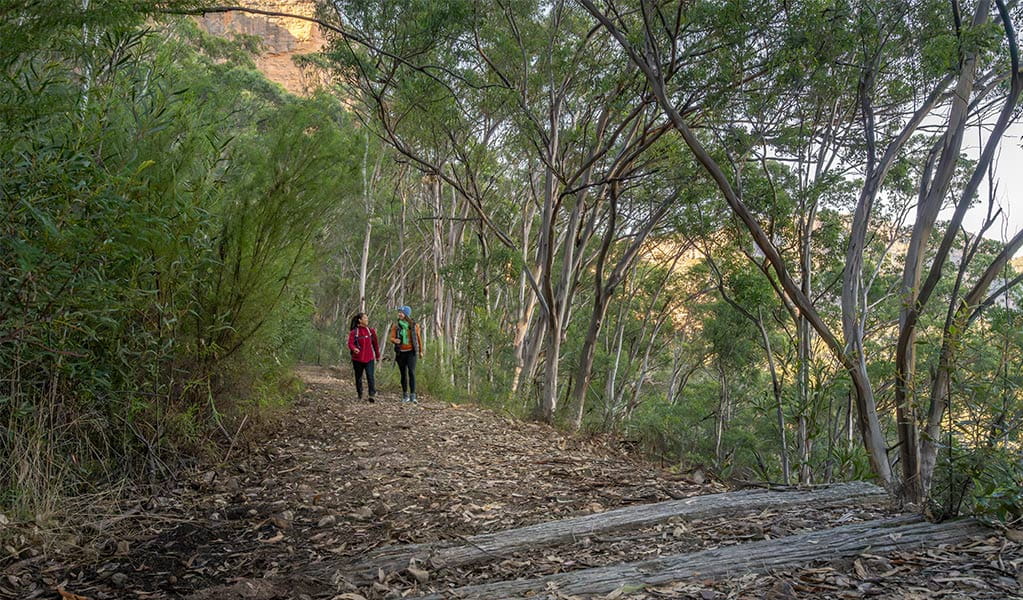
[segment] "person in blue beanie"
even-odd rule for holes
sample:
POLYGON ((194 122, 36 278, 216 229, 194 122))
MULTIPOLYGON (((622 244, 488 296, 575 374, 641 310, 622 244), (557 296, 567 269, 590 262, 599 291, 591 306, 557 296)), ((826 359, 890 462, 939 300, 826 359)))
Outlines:
POLYGON ((411 308, 407 306, 402 306, 397 309, 397 320, 390 328, 388 339, 394 346, 395 352, 395 361, 399 368, 403 402, 417 403, 416 392, 415 371, 417 359, 422 357, 423 353, 422 348, 421 333, 418 325, 411 317, 411 308))

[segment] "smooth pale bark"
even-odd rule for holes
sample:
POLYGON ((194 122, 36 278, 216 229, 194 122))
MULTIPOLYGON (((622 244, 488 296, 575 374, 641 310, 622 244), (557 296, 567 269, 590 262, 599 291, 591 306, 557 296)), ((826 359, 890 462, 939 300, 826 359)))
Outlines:
MULTIPOLYGON (((796 319, 797 343, 797 389, 799 420, 797 445, 800 449, 799 482, 807 485, 812 479, 812 466, 810 462, 810 444, 805 417, 806 411, 810 409, 810 388, 809 367, 813 358, 812 329, 806 318, 800 312, 796 319)), ((808 214, 800 213, 800 287, 804 295, 809 298, 812 294, 812 232, 818 204, 813 201, 808 214)), ((783 470, 786 484, 789 476, 787 452, 780 392, 776 391, 775 396, 778 403, 778 418, 782 433, 783 470)), ((772 361, 772 378, 776 379, 772 361)), ((759 322, 762 329, 762 318, 759 322)))
MULTIPOLYGON (((597 338, 602 329, 611 299, 620 284, 631 272, 639 257, 640 250, 653 230, 664 217, 675 200, 674 196, 663 199, 653 213, 639 224, 627 248, 623 251, 606 279, 605 270, 610 252, 618 232, 619 182, 603 186, 596 195, 602 197, 607 194, 610 204, 603 237, 596 254, 596 261, 593 271, 593 303, 575 374, 576 385, 572 391, 571 401, 575 407, 575 414, 571 421, 572 428, 578 430, 581 425, 591 378, 597 338)), ((626 140, 625 147, 618 152, 607 178, 614 181, 634 165, 639 157, 669 130, 663 126, 652 129, 644 125, 646 109, 641 108, 631 113, 632 130, 626 140)), ((592 218, 587 226, 587 239, 591 236, 595 224, 596 206, 592 218)))
MULTIPOLYGON (((574 407, 574 415, 570 424, 573 430, 578 431, 581 427, 585 409, 585 402, 592 376, 592 368, 599 334, 602 328, 611 296, 599 282, 595 286, 593 306, 576 373, 574 387, 571 400, 574 407)), ((597 272, 603 267, 597 266, 597 272)))
MULTIPOLYGON (((511 385, 511 395, 515 396, 518 392, 522 378, 523 372, 527 370, 527 357, 530 352, 529 347, 525 344, 528 338, 527 334, 534 319, 534 315, 538 304, 538 297, 536 292, 528 283, 537 279, 538 273, 534 271, 529 277, 525 272, 520 273, 518 295, 518 315, 514 328, 513 346, 516 360, 516 364, 511 385)), ((531 231, 536 210, 533 202, 526 201, 523 206, 522 221, 522 238, 523 242, 520 251, 524 269, 538 269, 534 266, 530 266, 530 247, 531 231)), ((527 376, 531 376, 532 372, 527 372, 527 376)), ((528 361, 530 365, 536 362, 528 361)))
MULTIPOLYGON (((897 406, 905 406, 907 411, 913 409, 912 394, 915 366, 915 333, 919 316, 937 285, 963 218, 986 173, 1007 128, 1015 119, 1014 113, 1022 88, 1016 34, 1004 1, 996 0, 1011 57, 1011 85, 996 123, 988 137, 979 160, 958 200, 954 213, 933 260, 926 282, 919 285, 926 246, 924 242, 910 248, 914 261, 907 260, 907 275, 903 280, 905 298, 900 316, 900 333, 896 353, 898 377, 896 383, 897 406), (911 281, 915 284, 907 289, 906 284, 911 281)), ((950 338, 958 338, 964 331, 951 334, 946 326, 936 379, 932 382, 924 440, 918 440, 916 411, 906 416, 910 424, 903 426, 900 421, 900 443, 915 442, 915 463, 904 467, 907 498, 921 502, 929 494, 936 457, 941 418, 946 404, 951 364, 949 360, 950 338)), ((964 309, 982 301, 988 287, 1004 265, 1006 248, 984 273, 956 310, 957 316, 951 323, 962 324, 961 317, 970 309, 964 309)), ((990 3, 981 2, 973 22, 986 22, 990 3)), ((931 186, 928 202, 940 203, 943 196, 937 196, 936 186, 931 186)), ((950 135, 956 151, 961 147, 963 134, 950 135)), ((974 66, 965 64, 976 58, 969 54, 964 61, 964 70, 976 71, 974 66)), ((1008 246, 1014 246, 1019 238, 1018 234, 1008 246)), ((938 174, 942 175, 942 163, 938 162, 938 174)), ((924 223, 926 235, 930 234, 928 223, 924 223)), ((964 132, 965 122, 958 127, 964 132)))
MULTIPOLYGON (((847 134, 852 122, 852 114, 844 115, 845 109, 838 98, 826 99, 816 99, 814 117, 803 120, 800 125, 810 131, 805 145, 801 147, 798 157, 798 172, 800 176, 800 206, 797 217, 797 231, 799 242, 800 287, 806 297, 813 297, 813 238, 819 206, 820 196, 810 188, 813 184, 822 180, 834 165, 841 161, 841 146, 833 141, 847 134)), ((801 415, 810 408, 810 365, 814 359, 813 346, 813 328, 802 314, 794 313, 796 333, 796 362, 795 392, 797 409, 801 415)), ((786 484, 791 476, 788 454, 787 438, 780 386, 774 384, 778 379, 775 368, 772 363, 772 388, 776 402, 776 416, 779 424, 783 474, 786 484)), ((801 457, 801 464, 810 467, 807 457, 801 457)), ((804 479, 809 482, 811 472, 804 479)), ((765 164, 764 172, 770 172, 765 164)))
POLYGON ((762 342, 768 361, 769 370, 771 377, 773 398, 775 403, 776 417, 779 430, 779 456, 782 470, 783 484, 789 485, 791 473, 789 461, 786 427, 783 406, 783 398, 782 385, 776 364, 769 336, 763 320, 762 312, 758 310, 756 322, 761 335, 762 342))
MULTIPOLYGON (((664 349, 664 344, 659 335, 662 328, 668 320, 669 314, 668 310, 671 305, 671 299, 669 298, 660 314, 657 318, 650 336, 644 347, 643 357, 636 375, 631 398, 627 406, 625 417, 630 419, 642 401, 641 396, 643 385, 650 370, 650 357, 655 348, 664 349)), ((648 320, 644 324, 645 331, 648 320)))
MULTIPOLYGON (((555 223, 557 211, 557 178, 549 162, 545 169, 543 206, 541 212, 541 223, 538 246, 540 297, 544 300, 541 304, 545 326, 545 347, 546 353, 544 381, 537 410, 539 417, 552 423, 557 404, 558 358, 560 351, 561 331, 559 325, 560 321, 552 281, 552 272, 554 267, 555 223)), ((560 117, 560 102, 555 102, 551 108, 551 122, 550 141, 546 151, 552 158, 558 151, 560 129, 557 125, 560 117)))
MULTIPOLYGON (((974 286, 955 309, 955 317, 946 322, 938 367, 932 387, 920 454, 921 496, 929 494, 936 462, 941 419, 947 407, 953 354, 959 339, 970 325, 994 299, 1021 281, 1020 276, 1007 283, 985 300, 984 296, 991 284, 1003 270, 1010 259, 1023 245, 1023 230, 1017 232, 982 274, 974 286)), ((949 226, 939 248, 930 273, 921 290, 921 298, 926 299, 934 289, 940 276, 940 267, 951 249, 954 232, 959 229, 970 200, 976 192, 1009 125, 1013 121, 1017 103, 1023 88, 1016 34, 1004 1, 996 0, 1010 54, 1010 90, 995 126, 990 134, 977 165, 961 196, 949 226)))
POLYGON ((368 277, 368 264, 372 233, 372 217, 374 204, 372 198, 372 185, 379 173, 378 168, 373 174, 372 179, 368 169, 369 147, 368 138, 364 148, 364 153, 361 170, 362 178, 362 188, 365 217, 363 243, 360 260, 359 283, 359 311, 366 312, 366 288, 368 277))
MULTIPOLYGON (((799 316, 796 323, 797 337, 797 372, 796 383, 798 419, 797 437, 796 444, 800 451, 799 456, 800 465, 799 474, 800 483, 809 483, 811 476, 811 471, 808 435, 805 416, 810 407, 809 398, 810 391, 809 366, 812 359, 811 328, 805 317, 799 316)), ((809 273, 804 266, 803 279, 803 288, 808 297, 810 292, 810 283, 809 273)), ((776 398, 779 403, 778 414, 779 424, 783 423, 783 416, 780 403, 781 398, 776 391, 776 398)), ((783 451, 785 451, 784 429, 783 431, 783 451)), ((785 477, 789 475, 786 468, 785 477)))
MULTIPOLYGON (((404 240, 406 228, 407 208, 409 191, 408 186, 401 185, 397 190, 397 198, 399 202, 399 208, 396 225, 398 233, 396 237, 397 255, 389 275, 390 284, 387 290, 385 303, 388 310, 399 305, 399 298, 404 298, 404 290, 406 275, 408 267, 405 252, 405 245, 404 240)), ((405 176, 405 172, 400 174, 401 178, 405 176)))
POLYGON ((560 362, 559 358, 562 339, 560 327, 551 324, 558 319, 555 313, 549 320, 547 329, 552 329, 546 338, 545 351, 545 360, 544 377, 539 408, 541 419, 547 423, 553 423, 558 399, 557 390, 560 362))
POLYGON ((985 295, 990 285, 1003 270, 1013 255, 1023 247, 1023 231, 1018 231, 962 300, 944 330, 939 362, 932 384, 924 434, 922 438, 921 454, 921 485, 923 494, 929 494, 933 480, 933 476, 940 447, 941 421, 948 404, 952 371, 952 363, 958 343, 967 328, 996 297, 1007 291, 1009 285, 1018 285, 1022 278, 1017 277, 985 300, 985 295))
POLYGON ((685 364, 682 359, 684 355, 680 350, 681 344, 673 344, 672 362, 671 373, 665 395, 665 400, 668 405, 674 405, 676 396, 678 395, 682 378, 682 371, 685 364))
POLYGON ((719 386, 719 402, 715 417, 715 456, 716 466, 720 471, 723 463, 723 449, 722 442, 727 423, 727 414, 730 401, 730 386, 724 366, 718 361, 717 366, 719 386))
POLYGON ((368 278, 368 259, 372 236, 372 220, 366 219, 363 235, 363 244, 360 263, 359 286, 359 309, 362 313, 366 311, 366 286, 368 278))
POLYGON ((446 330, 443 311, 445 295, 444 281, 441 272, 444 266, 445 250, 443 242, 442 199, 441 179, 430 177, 427 182, 431 211, 433 215, 432 226, 430 230, 430 238, 432 246, 432 301, 434 308, 432 318, 435 335, 439 339, 449 339, 450 331, 446 330))
MULTIPOLYGON (((642 320, 642 326, 637 337, 636 342, 629 345, 627 365, 634 365, 642 352, 643 357, 635 374, 631 379, 631 394, 619 418, 623 421, 631 417, 640 402, 640 395, 643 381, 649 369, 649 358, 655 344, 658 340, 658 334, 670 315, 669 311, 672 304, 672 298, 661 301, 661 295, 667 288, 667 282, 672 273, 672 269, 667 269, 645 308, 641 312, 647 317, 642 320)), ((624 382, 621 392, 623 396, 629 384, 624 382)), ((637 293, 640 289, 637 285, 636 289, 637 293)))
MULTIPOLYGON (((958 164, 977 72, 977 57, 975 52, 967 52, 963 58, 954 92, 939 159, 928 188, 922 192, 906 256, 902 282, 903 301, 899 319, 899 336, 896 348, 896 370, 895 403, 904 496, 912 502, 922 501, 923 491, 920 484, 920 448, 918 436, 917 417, 912 395, 916 358, 915 348, 916 314, 922 307, 918 297, 921 275, 929 241, 934 225, 958 164)), ((989 0, 981 0, 977 5, 973 19, 973 26, 978 27, 987 21, 990 5, 989 0)))
MULTIPOLYGON (((666 288, 667 279, 672 275, 668 268, 645 307, 638 309, 639 313, 647 315, 634 342, 629 344, 624 362, 626 367, 620 388, 609 391, 609 397, 613 399, 615 409, 614 418, 611 422, 611 428, 616 428, 632 416, 640 401, 639 396, 642 386, 642 381, 649 369, 649 357, 657 340, 657 333, 670 316, 671 299, 661 301, 660 296, 666 288), (638 362, 639 366, 633 374, 631 367, 638 362), (641 353, 644 358, 639 360, 641 353)), ((624 346, 624 331, 628 320, 624 315, 628 314, 642 287, 638 284, 632 288, 628 301, 618 316, 619 323, 615 369, 616 381, 624 346)))
POLYGON ((537 375, 537 371, 547 334, 546 323, 542 316, 538 314, 529 330, 530 332, 524 343, 524 360, 520 388, 522 388, 523 382, 532 385, 537 375))
MULTIPOLYGON (((865 296, 862 286, 863 256, 873 205, 885 176, 910 135, 929 112, 921 109, 890 145, 879 163, 876 158, 875 121, 870 96, 873 84, 873 70, 877 65, 872 65, 863 72, 858 88, 866 142, 867 163, 865 183, 861 189, 852 221, 849 241, 847 246, 841 298, 843 331, 845 340, 845 361, 852 377, 860 432, 874 471, 883 470, 886 487, 895 491, 884 438, 878 423, 876 402, 866 369, 866 358, 863 345, 864 337, 862 316, 866 309, 861 306, 861 298, 865 296)), ((937 102, 937 95, 932 93, 930 107, 937 102)))
MULTIPOLYGON (((751 311, 752 307, 747 307, 736 301, 728 292, 725 286, 723 277, 712 256, 706 255, 707 260, 711 267, 717 279, 717 286, 719 294, 732 308, 756 325, 761 336, 761 347, 765 351, 772 383, 772 392, 775 403, 776 417, 779 429, 780 443, 780 458, 784 483, 788 485, 791 475, 791 468, 789 462, 787 438, 783 406, 783 399, 782 386, 768 332, 765 323, 762 310, 758 307, 755 316, 751 311)), ((801 420, 798 441, 804 438, 804 428, 801 420)), ((809 463, 801 455, 801 469, 809 463)))
MULTIPOLYGON (((887 461, 884 438, 879 434, 871 417, 877 411, 872 388, 866 372, 866 357, 863 351, 864 325, 866 313, 866 288, 862 285, 863 254, 874 203, 883 182, 902 149, 927 116, 931 113, 952 81, 952 76, 947 76, 936 84, 927 97, 887 146, 883 156, 878 160, 873 107, 871 101, 874 80, 873 76, 878 66, 876 61, 863 67, 858 89, 865 141, 864 145, 867 157, 864 184, 860 191, 851 226, 850 239, 847 247, 841 298, 842 310, 842 326, 846 347, 843 361, 853 377, 853 388, 858 417, 859 428, 874 469, 880 467, 890 473, 890 468, 879 464, 887 461)), ((846 415, 851 418, 851 409, 846 415)))
POLYGON ((534 364, 536 360, 527 360, 531 353, 530 346, 526 344, 531 323, 537 304, 535 294, 530 293, 529 298, 525 303, 520 303, 519 319, 515 322, 513 344, 516 363, 510 388, 512 396, 518 393, 524 373, 529 377, 533 374, 527 368, 534 364))
POLYGON ((604 399, 605 408, 604 423, 604 430, 613 430, 616 424, 619 411, 617 389, 617 381, 623 348, 625 322, 622 316, 631 304, 632 298, 631 295, 628 302, 622 302, 619 306, 616 331, 613 340, 614 359, 605 384, 604 399))
MULTIPOLYGON (((590 193, 608 173, 594 173, 599 161, 630 136, 631 124, 640 125, 645 106, 623 115, 619 111, 620 97, 634 97, 642 88, 627 81, 607 94, 587 96, 592 90, 581 88, 581 74, 563 71, 553 60, 569 29, 576 24, 564 0, 555 0, 545 12, 548 49, 537 54, 535 65, 496 64, 478 47, 479 56, 488 73, 500 80, 501 92, 514 92, 513 113, 533 127, 532 138, 544 172, 536 271, 524 268, 543 314, 545 349, 543 385, 537 411, 543 420, 552 420, 558 407, 560 349, 573 308, 573 298, 588 258, 584 250, 597 225, 594 219, 602 195, 590 193), (580 149, 579 138, 563 144, 564 132, 583 132, 590 137, 580 149), (537 74, 546 80, 541 91, 533 90, 537 74), (581 106, 575 100, 584 98, 581 106)), ((340 13, 336 24, 306 17, 350 42, 366 48, 381 61, 374 80, 358 69, 346 73, 362 91, 372 119, 382 126, 381 137, 423 171, 457 189, 483 223, 506 247, 518 249, 519 244, 496 224, 486 204, 485 186, 475 180, 482 172, 462 147, 468 140, 452 131, 445 132, 452 143, 434 155, 403 138, 400 127, 405 115, 392 114, 391 96, 399 86, 393 86, 395 78, 406 72, 429 78, 455 95, 455 89, 439 76, 345 28, 340 13)), ((442 303, 440 290, 426 291, 427 281, 419 281, 426 297, 434 297, 434 325, 440 334, 445 324, 439 322, 442 303)), ((575 50, 580 57, 597 50, 593 36, 582 36, 575 50)), ((512 28, 512 44, 519 44, 525 60, 537 51, 512 28)), ((255 9, 242 9, 250 13, 279 16, 285 13, 255 9)), ((195 12, 228 12, 237 7, 212 7, 195 12)), ((524 359, 515 387, 529 369, 524 359)), ((639 155, 619 154, 622 161, 631 162, 639 155)), ((490 115, 466 115, 482 122, 490 119, 490 115)))
MULTIPOLYGON (((552 422, 558 405, 558 377, 561 347, 571 318, 574 296, 587 259, 584 250, 595 230, 597 218, 608 186, 602 184, 595 193, 591 193, 592 165, 577 174, 577 179, 573 181, 582 190, 554 200, 556 182, 550 181, 545 204, 545 216, 550 201, 554 216, 566 200, 573 202, 555 242, 552 225, 549 235, 543 236, 547 241, 546 250, 541 265, 541 291, 546 300, 547 333, 545 371, 545 382, 539 407, 541 418, 547 422, 552 422), (554 245, 559 245, 560 271, 555 285, 553 277, 554 245)), ((639 244, 628 252, 623 269, 627 269, 638 256, 639 244)), ((603 132, 610 114, 606 109, 599 120, 598 131, 603 132)), ((629 163, 621 162, 612 167, 608 177, 612 177, 629 163)), ((585 162, 590 163, 603 149, 595 148, 585 162)), ((545 217, 544 232, 549 226, 545 217)), ((663 217, 664 209, 655 218, 663 217)), ((625 276, 615 273, 618 280, 625 276)), ((604 140, 601 132, 597 140, 604 140)), ((656 224, 656 219, 649 226, 656 224)))
MULTIPOLYGON (((577 430, 581 427, 587 395, 592 377, 592 369, 598 337, 602 328, 610 300, 620 284, 632 270, 638 259, 643 245, 651 232, 664 216, 672 203, 672 198, 666 199, 657 208, 640 226, 626 251, 621 255, 605 280, 604 272, 608 255, 617 234, 617 220, 618 196, 617 183, 609 190, 610 200, 609 213, 594 269, 594 301, 575 376, 576 385, 572 394, 571 401, 575 409, 571 424, 572 429, 577 430)), ((654 136, 644 139, 637 149, 625 149, 618 156, 632 155, 634 161, 643 150, 663 135, 665 129, 661 128, 654 136)), ((613 173, 620 173, 631 161, 618 160, 614 168, 613 173)))
MULTIPOLYGON (((615 227, 609 227, 606 232, 603 245, 594 270, 594 285, 593 308, 583 344, 580 361, 576 371, 576 386, 573 390, 572 400, 575 404, 575 415, 572 421, 573 428, 578 430, 582 424, 582 418, 586 402, 586 395, 592 375, 593 363, 597 339, 605 318, 612 295, 621 283, 632 270, 639 256, 639 251, 651 232, 664 216, 674 198, 665 199, 655 212, 642 224, 641 228, 634 236, 631 244, 619 259, 607 281, 603 281, 604 264, 611 237, 615 232, 615 227)), ((685 245, 677 252, 665 274, 665 278, 657 288, 652 306, 657 302, 657 298, 688 245, 685 245)), ((627 415, 634 408, 639 392, 639 385, 637 384, 627 411, 627 415)), ((647 356, 640 371, 640 381, 646 370, 646 365, 649 361, 650 351, 648 346, 647 356)), ((611 202, 614 211, 615 202, 611 202)), ((663 318, 659 323, 664 324, 663 318)))
MULTIPOLYGON (((586 267, 594 258, 587 253, 587 247, 597 229, 603 205, 612 194, 611 188, 631 167, 669 128, 648 118, 649 106, 643 104, 623 114, 618 113, 618 101, 640 92, 635 86, 623 84, 594 100, 595 105, 585 123, 575 123, 576 130, 583 125, 592 131, 592 137, 580 154, 569 153, 570 145, 562 143, 564 121, 572 121, 572 106, 568 104, 570 87, 576 76, 570 73, 563 78, 559 75, 546 107, 546 140, 543 159, 545 167, 538 254, 540 267, 538 292, 546 322, 545 374, 538 412, 545 421, 553 420, 558 404, 560 355, 551 353, 560 350, 575 306, 573 300, 586 267), (608 162, 598 173, 597 166, 606 158, 608 162), (555 272, 556 261, 561 267, 555 272)), ((607 281, 616 287, 637 259, 642 240, 637 240, 627 251, 607 281)), ((640 228, 644 239, 665 213, 671 202, 666 200, 640 228)), ((557 1, 550 10, 551 31, 558 31, 563 25, 565 2, 557 1)), ((574 388, 578 398, 585 398, 590 374, 588 368, 585 373, 577 369, 577 382, 583 382, 574 388)), ((588 36, 578 50, 587 52, 593 39, 588 36)), ((599 333, 603 318, 590 319, 599 333)))
POLYGON ((851 453, 854 447, 855 439, 854 435, 853 416, 855 402, 853 390, 850 390, 847 401, 847 406, 844 430, 845 434, 846 450, 847 452, 851 453))

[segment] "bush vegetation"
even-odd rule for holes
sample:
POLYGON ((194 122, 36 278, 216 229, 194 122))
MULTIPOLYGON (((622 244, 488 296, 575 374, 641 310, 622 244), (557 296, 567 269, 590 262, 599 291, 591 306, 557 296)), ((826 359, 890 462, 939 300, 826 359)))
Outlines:
POLYGON ((164 477, 182 459, 213 447, 232 415, 252 413, 293 393, 288 369, 297 346, 307 337, 314 308, 311 290, 320 231, 355 192, 352 160, 360 143, 338 101, 323 95, 303 100, 286 94, 255 71, 247 45, 208 38, 189 19, 155 23, 136 11, 134 3, 103 3, 85 12, 60 2, 21 3, 3 18, 0 93, 0 232, 0 473, 0 507, 19 515, 44 514, 67 496, 122 477, 164 477))

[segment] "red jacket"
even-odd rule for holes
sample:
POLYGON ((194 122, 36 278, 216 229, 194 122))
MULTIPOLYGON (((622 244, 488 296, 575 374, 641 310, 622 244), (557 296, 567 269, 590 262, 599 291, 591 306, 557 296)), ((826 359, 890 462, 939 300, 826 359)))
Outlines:
POLYGON ((352 360, 363 363, 367 363, 380 359, 380 353, 376 331, 371 328, 359 326, 350 331, 347 344, 351 354, 352 360))

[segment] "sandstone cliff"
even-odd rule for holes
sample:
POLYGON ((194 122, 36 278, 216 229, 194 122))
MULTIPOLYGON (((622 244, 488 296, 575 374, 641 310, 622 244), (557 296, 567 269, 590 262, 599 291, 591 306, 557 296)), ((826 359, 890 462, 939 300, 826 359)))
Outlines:
MULTIPOLYGON (((200 26, 212 34, 225 36, 235 33, 257 36, 262 39, 263 49, 256 61, 259 69, 271 80, 280 84, 291 93, 303 94, 316 82, 294 64, 292 58, 296 55, 316 52, 324 46, 325 40, 319 27, 311 22, 297 19, 267 16, 238 12, 207 15, 199 19, 200 26)), ((316 7, 316 0, 240 0, 237 5, 265 10, 313 17, 316 7)))

